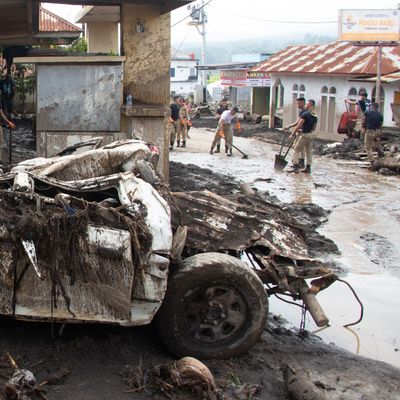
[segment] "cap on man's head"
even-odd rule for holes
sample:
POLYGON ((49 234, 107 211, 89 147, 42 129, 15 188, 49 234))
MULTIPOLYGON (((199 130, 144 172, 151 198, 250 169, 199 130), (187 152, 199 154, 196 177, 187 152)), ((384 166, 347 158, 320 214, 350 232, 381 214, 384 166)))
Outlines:
POLYGON ((359 96, 367 97, 367 93, 363 92, 359 94, 361 95, 359 96))
POLYGON ((238 107, 235 106, 231 109, 237 113, 239 111, 238 107))

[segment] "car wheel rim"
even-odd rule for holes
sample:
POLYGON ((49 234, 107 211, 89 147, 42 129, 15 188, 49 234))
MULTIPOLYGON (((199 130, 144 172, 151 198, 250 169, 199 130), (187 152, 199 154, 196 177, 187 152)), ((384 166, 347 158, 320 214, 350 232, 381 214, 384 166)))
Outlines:
POLYGON ((187 331, 193 340, 206 344, 217 344, 232 340, 236 335, 242 331, 246 322, 247 308, 246 302, 241 294, 235 289, 231 287, 223 285, 218 285, 205 288, 199 288, 188 293, 184 298, 184 315, 187 326, 187 331))

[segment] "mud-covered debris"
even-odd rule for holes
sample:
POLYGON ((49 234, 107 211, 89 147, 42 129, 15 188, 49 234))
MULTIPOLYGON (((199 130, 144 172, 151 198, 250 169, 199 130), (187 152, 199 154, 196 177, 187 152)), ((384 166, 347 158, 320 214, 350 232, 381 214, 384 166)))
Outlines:
POLYGON ((145 390, 155 393, 159 392, 165 394, 169 399, 171 393, 182 391, 188 391, 202 399, 216 399, 216 385, 213 376, 207 366, 195 358, 189 357, 184 357, 175 362, 158 365, 152 368, 143 370, 141 366, 133 367, 129 367, 125 375, 125 381, 130 388, 126 393, 133 393, 141 392, 145 390))
POLYGON ((300 367, 295 367, 287 364, 283 364, 281 369, 283 374, 284 381, 287 392, 290 397, 295 400, 323 400, 327 399, 327 397, 324 390, 322 389, 320 384, 316 385, 310 378, 308 373, 304 369, 300 367))
POLYGON ((246 384, 241 385, 235 390, 234 391, 234 397, 239 400, 251 400, 256 399, 259 394, 260 394, 262 390, 262 386, 258 384, 251 385, 246 383, 246 384))
POLYGON ((3 391, 5 400, 27 400, 35 393, 36 379, 31 371, 24 369, 17 369, 14 373, 10 379, 5 385, 3 391))

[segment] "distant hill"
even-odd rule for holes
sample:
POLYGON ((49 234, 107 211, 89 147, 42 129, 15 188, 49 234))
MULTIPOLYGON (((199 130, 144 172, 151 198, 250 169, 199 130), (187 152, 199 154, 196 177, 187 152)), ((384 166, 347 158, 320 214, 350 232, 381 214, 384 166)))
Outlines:
MULTIPOLYGON (((335 40, 338 38, 332 36, 314 35, 309 33, 300 38, 294 38, 290 36, 275 37, 273 38, 259 38, 238 40, 234 42, 225 41, 215 42, 207 42, 206 64, 211 64, 231 62, 233 54, 264 53, 274 53, 290 45, 315 44, 324 44, 335 40)), ((196 57, 200 59, 201 55, 201 49, 200 38, 199 42, 185 43, 180 47, 180 51, 190 53, 195 53, 196 57)), ((173 47, 178 48, 181 43, 173 43, 173 47)))

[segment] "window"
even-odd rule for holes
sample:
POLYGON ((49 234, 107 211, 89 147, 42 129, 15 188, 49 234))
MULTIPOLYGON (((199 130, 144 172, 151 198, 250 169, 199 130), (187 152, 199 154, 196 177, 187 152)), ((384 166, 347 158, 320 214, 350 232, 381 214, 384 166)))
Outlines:
POLYGON ((354 100, 355 98, 356 100, 357 94, 357 89, 353 87, 351 88, 350 89, 348 93, 348 96, 349 98, 354 100))
POLYGON ((297 85, 299 84, 295 84, 293 85, 292 94, 292 120, 294 121, 297 119, 299 110, 298 110, 297 106, 297 102, 296 100, 301 97, 305 97, 305 87, 303 84, 297 85))
POLYGON ((170 77, 175 77, 175 68, 170 68, 170 77))
POLYGON ((320 131, 325 132, 333 133, 335 124, 336 104, 336 88, 332 87, 328 90, 328 86, 323 86, 321 90, 321 97, 320 120, 320 131))
POLYGON ((364 88, 360 88, 358 92, 358 95, 360 95, 364 93, 366 93, 368 97, 368 91, 364 88))

